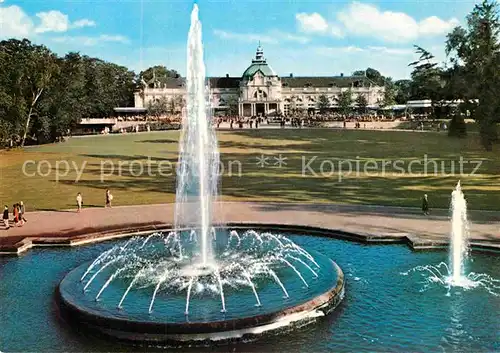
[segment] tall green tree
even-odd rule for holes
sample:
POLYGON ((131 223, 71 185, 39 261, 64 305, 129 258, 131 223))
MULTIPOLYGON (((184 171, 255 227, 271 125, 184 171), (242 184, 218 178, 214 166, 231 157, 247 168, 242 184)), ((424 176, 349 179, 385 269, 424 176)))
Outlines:
POLYGON ((482 143, 486 150, 492 150, 494 142, 498 142, 497 124, 500 120, 500 102, 497 95, 500 90, 500 31, 499 8, 497 1, 484 0, 481 4, 476 4, 472 11, 467 17, 467 22, 465 27, 458 26, 447 36, 446 51, 451 58, 456 73, 460 73, 460 80, 462 84, 461 90, 464 98, 469 100, 474 99, 479 100, 475 115, 479 123, 482 143))
POLYGON ((159 117, 166 114, 170 113, 172 109, 171 104, 173 101, 164 96, 162 96, 156 100, 148 102, 147 108, 148 110, 148 114, 154 117, 159 117))
POLYGON ((237 116, 238 114, 238 98, 235 96, 231 96, 227 98, 226 102, 227 110, 227 114, 230 116, 237 116))
POLYGON ((392 78, 388 77, 384 79, 384 93, 382 102, 382 106, 386 107, 389 106, 394 105, 396 102, 395 98, 396 94, 396 87, 394 83, 393 82, 392 78))
POLYGON ((139 79, 144 81, 147 83, 154 79, 161 83, 165 83, 168 79, 175 78, 179 78, 180 74, 176 70, 170 69, 164 66, 160 65, 156 65, 147 69, 139 73, 139 79))
POLYGON ((394 82, 395 92, 395 103, 400 104, 406 104, 409 99, 410 101, 411 95, 412 81, 407 79, 402 79, 404 80, 398 80, 394 82))
POLYGON ((412 82, 411 88, 412 98, 419 99, 426 99, 437 100, 441 98, 442 86, 444 84, 443 77, 443 72, 436 61, 434 55, 422 47, 415 45, 415 52, 419 55, 419 59, 409 64, 413 69, 411 74, 412 82))
POLYGON ((318 108, 322 114, 329 108, 330 104, 328 97, 325 95, 320 95, 318 98, 318 104, 317 102, 318 108))
POLYGON ((360 112, 365 113, 366 113, 368 104, 368 101, 365 95, 363 94, 359 94, 356 98, 355 102, 360 112))
POLYGON ((58 73, 57 58, 46 46, 36 45, 25 39, 23 41, 12 39, 0 42, 0 50, 3 54, 2 57, 3 71, 1 80, 3 85, 12 90, 11 97, 11 102, 13 105, 9 114, 19 120, 18 127, 20 131, 20 145, 24 146, 33 121, 39 114, 38 110, 42 96, 49 87, 53 76, 58 73))
POLYGON ((337 100, 338 107, 340 112, 344 115, 349 115, 352 111, 352 105, 354 101, 351 89, 347 89, 349 90, 342 91, 338 96, 336 100, 337 100))

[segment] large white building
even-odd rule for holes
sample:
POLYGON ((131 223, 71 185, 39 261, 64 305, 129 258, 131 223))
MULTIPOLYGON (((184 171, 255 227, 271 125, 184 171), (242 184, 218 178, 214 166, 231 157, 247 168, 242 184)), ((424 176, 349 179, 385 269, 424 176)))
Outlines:
MULTIPOLYGON (((227 73, 226 77, 210 77, 209 81, 214 111, 229 111, 231 106, 237 106, 238 116, 271 116, 281 114, 287 115, 292 109, 298 109, 312 111, 318 109, 318 98, 323 95, 327 97, 332 109, 336 109, 338 96, 342 91, 351 90, 354 100, 359 95, 365 95, 369 106, 375 106, 384 97, 384 87, 378 86, 366 77, 362 76, 345 76, 319 77, 315 76, 305 77, 295 77, 291 74, 285 77, 278 76, 265 59, 262 48, 258 46, 255 58, 244 72, 241 77, 230 77, 227 73)), ((147 108, 150 103, 163 97, 169 100, 177 101, 186 94, 184 78, 174 78, 164 79, 162 83, 154 78, 149 82, 144 82, 141 90, 135 94, 135 108, 147 108)))

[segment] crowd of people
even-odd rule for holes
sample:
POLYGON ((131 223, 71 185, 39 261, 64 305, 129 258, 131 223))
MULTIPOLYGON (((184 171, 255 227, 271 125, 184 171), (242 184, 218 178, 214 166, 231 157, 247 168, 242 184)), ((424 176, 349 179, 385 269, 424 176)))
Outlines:
MULTIPOLYGON (((25 217, 25 207, 23 201, 21 201, 18 203, 13 204, 12 208, 12 212, 13 222, 16 227, 22 227, 27 221, 25 217)), ((6 204, 4 207, 3 216, 3 220, 5 228, 6 229, 10 229, 10 225, 9 208, 6 204)))
MULTIPOLYGON (((5 230, 11 229, 11 223, 13 223, 15 227, 22 227, 27 221, 25 216, 26 210, 23 200, 18 203, 13 204, 12 209, 12 219, 10 218, 10 214, 9 207, 6 205, 4 206, 3 217, 2 217, 5 230)), ((83 198, 82 194, 78 191, 76 198, 76 205, 77 207, 76 212, 79 213, 83 210, 83 198)), ((112 206, 113 195, 111 193, 109 189, 105 193, 105 208, 111 208, 112 206)))

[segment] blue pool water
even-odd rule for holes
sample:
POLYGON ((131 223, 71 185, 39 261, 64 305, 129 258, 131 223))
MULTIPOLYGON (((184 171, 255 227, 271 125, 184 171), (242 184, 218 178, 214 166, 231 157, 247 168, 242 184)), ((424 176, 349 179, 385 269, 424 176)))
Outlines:
MULTIPOLYGON (((276 351, 301 352, 415 351, 438 352, 489 352, 500 351, 500 298, 481 287, 466 290, 458 288, 447 289, 439 283, 424 283, 422 276, 414 274, 403 275, 416 266, 435 265, 448 260, 447 252, 413 252, 403 245, 365 245, 333 239, 286 234, 292 240, 309 251, 317 251, 334 260, 343 269, 346 280, 346 297, 334 313, 312 325, 300 328, 282 336, 266 337, 259 341, 234 345, 230 350, 251 352, 276 351)), ((0 351, 6 352, 27 351, 137 351, 138 347, 92 337, 77 328, 69 327, 59 319, 54 301, 55 288, 67 273, 84 263, 93 260, 104 251, 114 246, 119 242, 108 242, 73 248, 34 249, 19 258, 0 258, 0 351)), ((467 272, 485 273, 498 279, 500 271, 500 259, 498 255, 479 254, 475 253, 467 265, 467 272)), ((160 347, 149 347, 149 350, 165 350, 160 347)), ((204 350, 198 347, 192 351, 204 350)))

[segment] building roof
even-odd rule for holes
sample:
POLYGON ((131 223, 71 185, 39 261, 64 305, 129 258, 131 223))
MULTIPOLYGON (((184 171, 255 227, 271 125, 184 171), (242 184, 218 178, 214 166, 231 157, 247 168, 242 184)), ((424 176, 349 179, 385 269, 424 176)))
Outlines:
POLYGON ((368 86, 374 82, 363 76, 341 76, 319 77, 312 77, 282 77, 281 79, 284 87, 298 88, 309 87, 338 87, 342 88, 346 87, 350 87, 354 85, 359 84, 359 86, 368 86))
POLYGON ((256 73, 260 71, 264 76, 277 76, 270 66, 268 65, 266 60, 264 57, 263 50, 259 42, 259 45, 256 51, 256 57, 252 60, 252 64, 245 70, 242 76, 243 79, 251 79, 256 73))
POLYGON ((277 76, 269 65, 265 62, 263 63, 253 63, 244 71, 243 76, 242 74, 243 79, 248 79, 253 77, 256 73, 260 71, 264 76, 277 76))
POLYGON ((241 78, 237 77, 229 77, 225 76, 227 77, 211 77, 208 79, 211 88, 238 88, 241 78))

